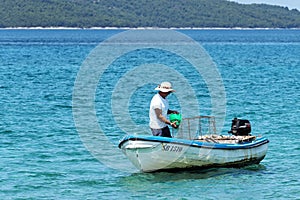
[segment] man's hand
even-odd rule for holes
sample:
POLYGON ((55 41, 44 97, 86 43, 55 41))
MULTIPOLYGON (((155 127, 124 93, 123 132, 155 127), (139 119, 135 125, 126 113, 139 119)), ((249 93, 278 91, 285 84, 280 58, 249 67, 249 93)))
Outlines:
POLYGON ((177 128, 176 122, 173 122, 169 124, 174 128, 177 128))

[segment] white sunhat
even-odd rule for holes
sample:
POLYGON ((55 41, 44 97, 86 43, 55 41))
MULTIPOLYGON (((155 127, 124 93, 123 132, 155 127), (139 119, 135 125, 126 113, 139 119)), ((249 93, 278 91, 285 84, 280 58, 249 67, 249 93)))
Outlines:
POLYGON ((170 82, 163 82, 154 89, 162 92, 175 92, 174 88, 173 90, 172 87, 172 86, 170 82))

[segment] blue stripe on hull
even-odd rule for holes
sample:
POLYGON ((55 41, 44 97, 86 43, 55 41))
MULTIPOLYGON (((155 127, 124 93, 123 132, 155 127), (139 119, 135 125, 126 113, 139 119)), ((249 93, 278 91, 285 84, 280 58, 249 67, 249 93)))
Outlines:
POLYGON ((162 143, 168 143, 177 144, 196 147, 201 148, 222 149, 228 149, 226 150, 235 149, 233 150, 240 149, 247 149, 254 148, 261 145, 265 144, 269 142, 269 140, 263 137, 255 139, 255 140, 248 142, 239 143, 233 144, 226 144, 214 143, 202 142, 195 140, 187 140, 183 139, 171 138, 155 136, 138 136, 128 135, 130 136, 125 136, 120 142, 118 146, 121 148, 123 144, 127 141, 148 141, 162 143))

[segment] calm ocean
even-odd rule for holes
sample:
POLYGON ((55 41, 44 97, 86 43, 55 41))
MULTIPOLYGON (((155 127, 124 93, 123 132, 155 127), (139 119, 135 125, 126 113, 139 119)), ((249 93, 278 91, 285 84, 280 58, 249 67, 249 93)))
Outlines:
MULTIPOLYGON (((122 56, 114 63, 111 71, 107 70, 99 83, 106 86, 96 91, 95 103, 97 118, 114 149, 104 149, 105 145, 96 147, 99 151, 103 150, 108 158, 116 158, 116 164, 122 163, 121 170, 111 167, 93 156, 82 141, 74 121, 73 104, 73 96, 75 81, 83 63, 93 49, 102 41, 123 31, 121 30, 24 30, 0 30, 0 195, 0 199, 217 199, 300 199, 300 51, 300 30, 179 30, 201 44, 216 65, 223 82, 226 94, 226 113, 223 134, 230 129, 231 119, 235 117, 249 119, 252 125, 253 134, 263 135, 270 140, 267 156, 260 164, 242 168, 226 168, 172 173, 165 172, 155 173, 142 173, 135 171, 117 146, 118 142, 125 134, 115 125, 108 107, 103 102, 111 104, 112 90, 127 69, 130 59, 141 65, 134 57, 141 54, 146 59, 149 52, 140 51, 122 56)), ((153 83, 145 85, 134 92, 129 101, 130 115, 135 122, 147 126, 148 112, 148 104, 158 81, 153 79, 153 83)), ((201 102, 202 114, 210 114, 210 96, 204 81, 184 70, 183 74, 198 91, 197 96, 201 102)), ((155 50, 152 62, 159 56, 160 62, 168 59, 169 54, 155 50)), ((179 109, 176 95, 171 95, 169 104, 179 109)), ((180 68, 181 62, 171 62, 166 64, 180 68)), ((139 78, 150 78, 148 74, 141 72, 139 78)))

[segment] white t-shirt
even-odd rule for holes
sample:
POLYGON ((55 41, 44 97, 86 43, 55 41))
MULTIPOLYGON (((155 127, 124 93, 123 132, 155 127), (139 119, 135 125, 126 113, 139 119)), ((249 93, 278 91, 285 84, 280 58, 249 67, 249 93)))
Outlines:
POLYGON ((162 110, 162 114, 166 119, 167 117, 167 113, 169 108, 169 104, 167 99, 162 98, 159 94, 158 92, 156 95, 154 95, 151 101, 150 106, 149 114, 150 122, 149 124, 150 128, 155 129, 161 129, 167 126, 167 125, 158 118, 157 117, 155 111, 157 108, 162 110))

